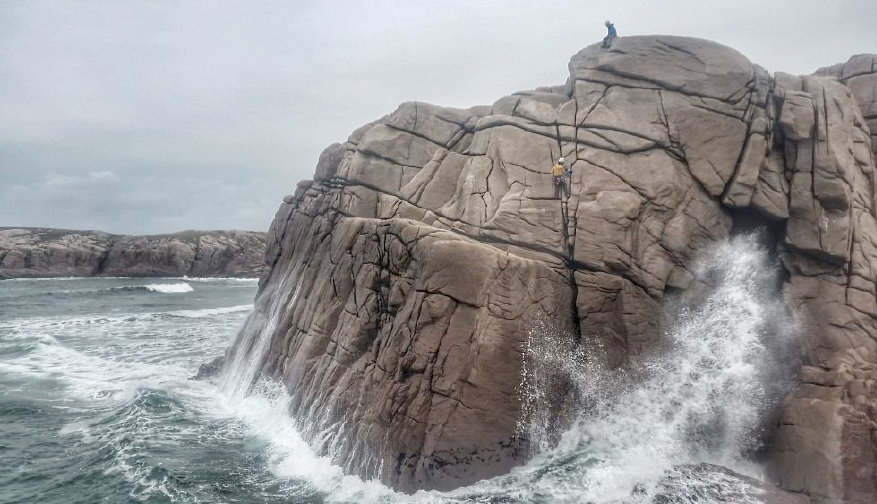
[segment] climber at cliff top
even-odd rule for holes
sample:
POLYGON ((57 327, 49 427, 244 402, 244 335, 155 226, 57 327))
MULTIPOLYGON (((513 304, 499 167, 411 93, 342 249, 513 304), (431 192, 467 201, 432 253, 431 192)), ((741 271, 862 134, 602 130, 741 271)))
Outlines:
POLYGON ((566 188, 564 178, 569 175, 569 171, 565 166, 565 158, 560 157, 554 166, 552 172, 555 191, 555 198, 559 199, 564 195, 566 188))
POLYGON ((614 25, 611 21, 607 20, 604 25, 607 27, 608 33, 606 37, 604 37, 602 47, 606 48, 610 47, 613 39, 617 37, 617 33, 616 29, 614 25))

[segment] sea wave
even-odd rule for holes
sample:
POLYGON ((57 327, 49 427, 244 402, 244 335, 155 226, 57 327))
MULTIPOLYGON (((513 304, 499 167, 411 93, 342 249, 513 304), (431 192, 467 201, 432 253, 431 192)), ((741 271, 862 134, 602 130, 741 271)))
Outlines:
POLYGON ((183 276, 185 277, 178 277, 186 281, 207 283, 220 282, 232 282, 252 284, 253 283, 258 283, 259 278, 230 277, 191 277, 183 276))
POLYGON ((22 277, 16 278, 0 279, 0 282, 38 282, 49 281, 106 280, 127 280, 134 279, 167 280, 181 280, 189 282, 200 282, 204 283, 223 282, 252 283, 258 283, 259 278, 249 277, 191 277, 185 276, 165 277, 150 277, 128 276, 96 276, 88 277, 74 276, 52 277, 22 277))
POLYGON ((167 312, 167 315, 189 318, 206 318, 218 315, 242 312, 253 310, 253 304, 246 304, 244 305, 240 305, 228 307, 190 310, 180 310, 169 312, 167 312))
POLYGON ((55 296, 71 294, 81 295, 94 294, 110 294, 118 292, 139 292, 166 293, 185 293, 194 291, 192 286, 185 282, 180 282, 176 283, 160 283, 141 285, 123 285, 93 289, 84 288, 76 289, 55 290, 51 291, 33 293, 25 296, 34 297, 55 296))
POLYGON ((89 277, 65 276, 61 277, 22 277, 16 278, 0 279, 0 282, 32 282, 55 281, 67 281, 86 280, 101 279, 103 280, 108 279, 124 279, 135 278, 133 277, 119 277, 111 276, 89 277))
POLYGON ((181 293, 192 292, 193 290, 192 286, 188 283, 182 282, 181 283, 165 284, 148 284, 142 287, 150 291, 161 293, 181 293))
POLYGON ((120 292, 146 292, 167 294, 170 293, 181 293, 192 292, 193 288, 188 283, 180 282, 182 283, 166 284, 130 285, 116 286, 93 290, 83 290, 79 291, 75 290, 61 291, 56 292, 55 294, 72 293, 102 293, 106 294, 120 292))
POLYGON ((56 341, 41 341, 25 355, 12 360, 0 361, 0 372, 9 377, 18 376, 41 380, 50 380, 64 387, 66 397, 98 401, 133 396, 139 387, 148 386, 156 386, 173 375, 174 367, 164 364, 138 362, 134 361, 120 362, 106 356, 93 354, 69 347, 56 341))
POLYGON ((59 331, 69 327, 84 326, 99 326, 113 324, 122 325, 137 322, 145 322, 176 317, 192 319, 207 318, 238 313, 247 312, 253 309, 252 303, 227 307, 200 309, 191 309, 157 312, 132 313, 115 315, 52 316, 13 319, 0 323, 0 330, 7 330, 11 333, 3 337, 9 338, 24 330, 27 337, 32 337, 34 331, 59 331))

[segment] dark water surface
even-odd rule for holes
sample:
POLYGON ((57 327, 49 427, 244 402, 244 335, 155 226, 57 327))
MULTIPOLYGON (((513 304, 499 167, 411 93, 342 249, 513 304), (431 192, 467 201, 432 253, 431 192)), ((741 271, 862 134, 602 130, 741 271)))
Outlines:
POLYGON ((307 481, 279 477, 273 472, 270 440, 259 434, 213 384, 188 380, 200 364, 221 354, 248 314, 256 289, 256 281, 229 279, 90 279, 12 280, 0 283, 0 503, 194 502, 266 503, 323 501, 320 495, 307 481))

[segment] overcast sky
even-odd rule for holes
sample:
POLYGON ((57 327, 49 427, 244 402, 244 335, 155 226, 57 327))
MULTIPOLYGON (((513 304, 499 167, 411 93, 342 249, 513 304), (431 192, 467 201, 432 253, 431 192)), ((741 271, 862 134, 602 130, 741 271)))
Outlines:
POLYGON ((863 52, 877 52, 877 0, 820 0, 538 1, 532 0, 388 1, 142 0, 0 0, 0 226, 19 225, 103 230, 121 233, 158 233, 189 229, 266 229, 283 195, 293 192, 297 181, 310 178, 320 150, 334 141, 343 141, 355 127, 392 111, 402 101, 415 100, 460 107, 487 104, 510 92, 565 82, 569 56, 604 36, 603 20, 613 19, 621 36, 658 33, 704 37, 732 46, 769 70, 803 74, 863 52))

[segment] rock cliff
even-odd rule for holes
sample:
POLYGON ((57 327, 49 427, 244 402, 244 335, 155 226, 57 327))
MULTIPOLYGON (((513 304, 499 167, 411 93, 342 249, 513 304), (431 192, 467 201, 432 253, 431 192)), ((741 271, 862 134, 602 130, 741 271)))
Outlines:
POLYGON ((697 250, 725 238, 743 221, 767 224, 787 274, 781 291, 797 323, 803 361, 800 383, 784 403, 769 454, 772 475, 782 487, 809 496, 814 503, 861 503, 877 501, 877 391, 877 301, 875 297, 877 255, 872 138, 866 118, 873 119, 873 81, 846 67, 817 76, 772 75, 732 49, 706 40, 666 36, 620 37, 609 51, 592 45, 571 58, 567 83, 504 96, 491 105, 456 110, 417 102, 403 103, 394 113, 356 130, 344 143, 330 145, 320 157, 313 180, 302 182, 280 207, 270 229, 266 256, 270 269, 262 281, 251 330, 242 332, 230 353, 248 352, 260 332, 272 338, 261 372, 282 379, 293 395, 293 413, 313 440, 323 439, 350 471, 408 491, 421 488, 448 489, 508 471, 526 458, 527 439, 515 430, 522 410, 517 391, 528 329, 536 319, 547 319, 582 344, 599 343, 612 366, 623 366, 660 342, 665 322, 661 302, 666 294, 692 288, 691 262, 697 250), (572 171, 569 197, 555 200, 550 168, 563 155, 572 171))
POLYGON ((265 272, 265 233, 244 231, 188 231, 167 235, 133 236, 114 235, 97 231, 77 231, 37 228, 0 228, 0 278, 86 276, 128 276, 143 277, 166 276, 186 276, 205 277, 212 276, 259 277, 265 272))
POLYGON ((877 157, 877 55, 869 54, 860 54, 852 57, 846 62, 817 70, 816 75, 830 76, 838 80, 850 89, 861 109, 864 117, 870 128, 872 149, 877 157))

